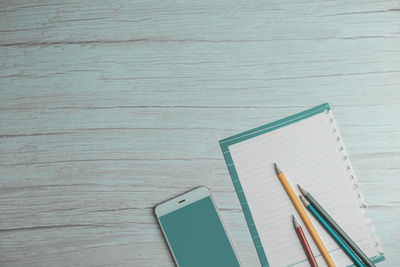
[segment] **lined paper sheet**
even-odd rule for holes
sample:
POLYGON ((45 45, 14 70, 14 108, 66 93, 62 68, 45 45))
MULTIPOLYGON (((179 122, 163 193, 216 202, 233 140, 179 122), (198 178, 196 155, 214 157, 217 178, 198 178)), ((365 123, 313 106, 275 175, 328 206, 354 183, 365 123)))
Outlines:
MULTIPOLYGON (((291 214, 295 215, 305 233, 319 265, 326 266, 325 262, 275 173, 273 166, 274 161, 284 173, 295 191, 299 195, 296 184, 300 184, 312 194, 345 231, 369 257, 378 255, 379 246, 375 242, 363 210, 360 206, 362 202, 357 183, 331 111, 326 111, 278 129, 229 146, 229 150, 260 239, 270 266, 310 266, 292 225, 291 214)), ((337 266, 347 266, 353 263, 342 250, 319 224, 307 210, 308 215, 337 266)))

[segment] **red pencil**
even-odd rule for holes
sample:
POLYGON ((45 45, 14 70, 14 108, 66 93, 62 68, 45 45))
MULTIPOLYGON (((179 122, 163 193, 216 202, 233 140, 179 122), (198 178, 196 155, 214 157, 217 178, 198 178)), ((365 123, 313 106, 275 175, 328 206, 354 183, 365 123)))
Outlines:
POLYGON ((295 230, 299 238, 303 248, 312 267, 318 267, 318 265, 313 254, 311 249, 309 245, 305 235, 301 227, 298 223, 294 216, 292 214, 293 223, 295 230))

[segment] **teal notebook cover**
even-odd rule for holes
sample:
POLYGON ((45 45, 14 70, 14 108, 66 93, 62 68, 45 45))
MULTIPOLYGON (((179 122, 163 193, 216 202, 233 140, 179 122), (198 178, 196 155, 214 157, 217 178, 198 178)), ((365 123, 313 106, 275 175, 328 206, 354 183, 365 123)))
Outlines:
MULTIPOLYGON (((278 129, 300 121, 331 109, 328 103, 325 103, 282 119, 276 121, 241 133, 221 140, 219 141, 227 167, 229 172, 246 220, 254 244, 261 264, 264 267, 269 267, 267 256, 263 247, 259 236, 249 207, 247 203, 245 194, 244 193, 233 161, 230 153, 229 146, 255 137, 278 129)), ((372 257, 371 260, 375 263, 385 260, 384 254, 372 257)), ((356 265, 348 265, 352 267, 356 265)))

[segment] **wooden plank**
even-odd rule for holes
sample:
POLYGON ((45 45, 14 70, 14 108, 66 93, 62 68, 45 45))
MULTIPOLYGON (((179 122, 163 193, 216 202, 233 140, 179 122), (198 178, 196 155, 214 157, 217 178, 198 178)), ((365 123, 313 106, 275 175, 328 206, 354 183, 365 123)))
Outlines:
POLYGON ((1 22, 2 44, 14 46, 44 45, 62 43, 71 43, 92 44, 100 41, 112 44, 122 42, 171 42, 232 41, 265 41, 303 39, 329 39, 338 38, 346 40, 356 38, 387 38, 398 37, 398 1, 327 1, 323 2, 305 1, 273 1, 254 3, 243 1, 222 2, 204 1, 197 3, 183 1, 114 1, 110 3, 94 1, 74 2, 35 0, 37 1, 24 1, 2 2, 0 7, 2 11, 1 22))

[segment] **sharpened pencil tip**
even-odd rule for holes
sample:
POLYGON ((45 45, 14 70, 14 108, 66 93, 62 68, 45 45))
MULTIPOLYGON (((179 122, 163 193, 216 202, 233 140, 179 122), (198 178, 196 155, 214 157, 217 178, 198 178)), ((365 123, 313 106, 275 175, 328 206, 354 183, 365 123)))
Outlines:
POLYGON ((296 219, 294 215, 292 213, 292 220, 294 228, 298 228, 300 226, 296 219))
POLYGON ((309 193, 298 184, 297 185, 297 186, 299 190, 303 196, 306 196, 306 194, 309 193))
POLYGON ((301 195, 299 195, 299 197, 305 207, 307 207, 311 204, 301 195))
POLYGON ((277 175, 278 175, 283 172, 279 169, 279 168, 275 162, 274 164, 274 168, 277 175))

